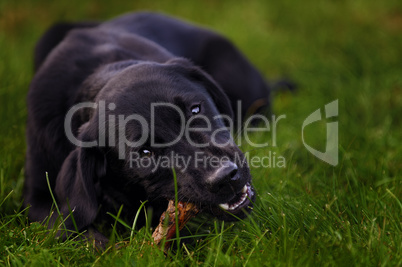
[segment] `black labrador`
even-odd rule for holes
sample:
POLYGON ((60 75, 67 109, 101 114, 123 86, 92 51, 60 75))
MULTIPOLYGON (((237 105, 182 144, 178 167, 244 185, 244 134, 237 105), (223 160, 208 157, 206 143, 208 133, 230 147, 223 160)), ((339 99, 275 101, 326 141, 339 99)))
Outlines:
POLYGON ((34 221, 44 221, 47 217, 54 225, 57 215, 50 189, 53 193, 67 229, 82 231, 91 230, 96 240, 103 242, 108 240, 92 227, 107 218, 106 212, 116 213, 123 205, 122 216, 132 221, 142 201, 148 200, 155 218, 159 218, 169 199, 174 199, 176 182, 179 200, 191 202, 220 219, 229 220, 245 217, 250 210, 255 196, 250 174, 244 155, 234 143, 230 131, 248 112, 262 112, 269 109, 270 90, 260 74, 228 40, 216 33, 163 15, 151 13, 133 13, 102 23, 61 23, 50 28, 38 42, 35 52, 35 75, 30 86, 28 97, 27 149, 25 191, 25 205, 29 207, 29 218, 34 221))

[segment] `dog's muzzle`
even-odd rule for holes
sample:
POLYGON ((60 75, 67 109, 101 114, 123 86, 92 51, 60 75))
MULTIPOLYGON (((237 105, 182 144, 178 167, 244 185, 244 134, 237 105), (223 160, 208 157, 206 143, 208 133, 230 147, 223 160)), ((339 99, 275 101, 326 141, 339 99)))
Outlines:
POLYGON ((226 220, 235 220, 236 217, 241 218, 245 217, 251 210, 253 202, 255 198, 255 193, 249 179, 245 179, 240 175, 238 166, 234 162, 229 162, 215 171, 215 172, 208 181, 208 190, 212 193, 223 196, 227 196, 227 200, 225 200, 221 203, 211 208, 213 214, 219 218, 226 220))

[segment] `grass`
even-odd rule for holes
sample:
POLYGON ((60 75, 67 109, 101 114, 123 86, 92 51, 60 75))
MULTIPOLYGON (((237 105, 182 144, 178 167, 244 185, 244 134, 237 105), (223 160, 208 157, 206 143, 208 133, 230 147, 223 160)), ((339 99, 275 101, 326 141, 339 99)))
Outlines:
MULTIPOLYGON (((8 1, 0 2, 0 214, 0 265, 53 266, 57 265, 112 266, 174 265, 253 266, 265 265, 384 266, 402 266, 402 142, 402 3, 396 0, 384 1, 365 0, 345 1, 203 1, 127 1, 120 3, 105 1, 8 1), (225 223, 201 216, 187 225, 194 242, 180 242, 180 247, 166 256, 157 248, 150 246, 151 232, 148 226, 134 231, 132 238, 115 233, 114 238, 123 248, 111 247, 103 252, 93 252, 90 245, 74 240, 61 241, 55 238, 55 230, 27 221, 26 210, 21 209, 24 171, 26 105, 25 98, 32 75, 32 52, 35 42, 48 25, 58 20, 107 19, 122 13, 142 9, 162 11, 212 28, 233 40, 267 78, 278 78, 285 74, 299 84, 299 90, 294 94, 287 92, 275 94, 274 113, 287 116, 278 123, 276 147, 255 149, 242 144, 242 149, 252 156, 264 157, 270 151, 286 159, 285 168, 251 168, 258 194, 254 211, 248 219, 235 223, 225 223), (339 103, 339 164, 334 167, 316 158, 306 150, 301 140, 301 127, 305 118, 315 110, 336 99, 339 103)), ((324 151, 325 121, 305 129, 306 143, 324 151)), ((257 142, 274 141, 270 135, 255 133, 251 138, 257 142)))

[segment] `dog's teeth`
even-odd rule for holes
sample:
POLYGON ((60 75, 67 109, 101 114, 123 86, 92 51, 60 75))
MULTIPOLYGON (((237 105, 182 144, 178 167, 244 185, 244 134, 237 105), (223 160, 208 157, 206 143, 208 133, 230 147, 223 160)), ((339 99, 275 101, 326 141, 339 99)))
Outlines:
POLYGON ((220 207, 225 210, 229 210, 229 205, 227 204, 219 204, 220 207))
POLYGON ((242 193, 246 193, 248 188, 247 185, 245 185, 242 190, 242 193))
POLYGON ((247 198, 248 194, 247 195, 248 190, 248 186, 246 184, 242 189, 242 195, 239 201, 235 203, 230 205, 227 203, 223 204, 219 204, 220 207, 225 210, 230 210, 228 211, 234 210, 240 206, 240 205, 244 203, 247 198))

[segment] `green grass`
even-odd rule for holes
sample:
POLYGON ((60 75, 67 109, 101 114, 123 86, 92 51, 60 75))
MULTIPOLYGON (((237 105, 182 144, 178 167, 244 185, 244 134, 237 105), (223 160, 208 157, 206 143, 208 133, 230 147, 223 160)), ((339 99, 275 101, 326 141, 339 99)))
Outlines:
MULTIPOLYGON (((177 1, 126 1, 122 3, 113 1, 10 1, 2 0, 0 7, 0 265, 54 266, 61 265, 143 266, 148 265, 196 265, 201 264, 219 266, 261 265, 402 266, 402 51, 402 2, 398 0, 380 1, 369 0, 339 1, 177 1), (300 85, 296 94, 282 93, 275 95, 274 113, 287 116, 277 124, 277 147, 256 149, 243 145, 242 150, 250 152, 250 156, 265 156, 271 151, 286 159, 286 168, 253 168, 252 173, 258 194, 254 211, 248 219, 235 223, 225 223, 201 216, 188 224, 194 242, 181 243, 179 249, 165 257, 160 250, 150 245, 151 231, 148 226, 135 231, 131 241, 129 230, 127 236, 114 235, 115 240, 123 245, 121 249, 110 248, 103 252, 93 252, 90 245, 73 240, 63 241, 55 239, 55 231, 27 220, 26 211, 22 209, 23 171, 25 148, 25 125, 27 112, 25 99, 32 74, 32 52, 35 42, 48 25, 57 20, 107 19, 122 13, 141 9, 161 11, 213 28, 232 39, 268 79, 288 75, 300 85), (339 165, 333 167, 316 158, 305 149, 301 140, 301 126, 308 114, 339 98, 339 165)), ((313 147, 324 149, 325 123, 306 129, 306 141, 313 147)), ((270 136, 255 133, 252 138, 257 141, 272 140, 270 136)))

